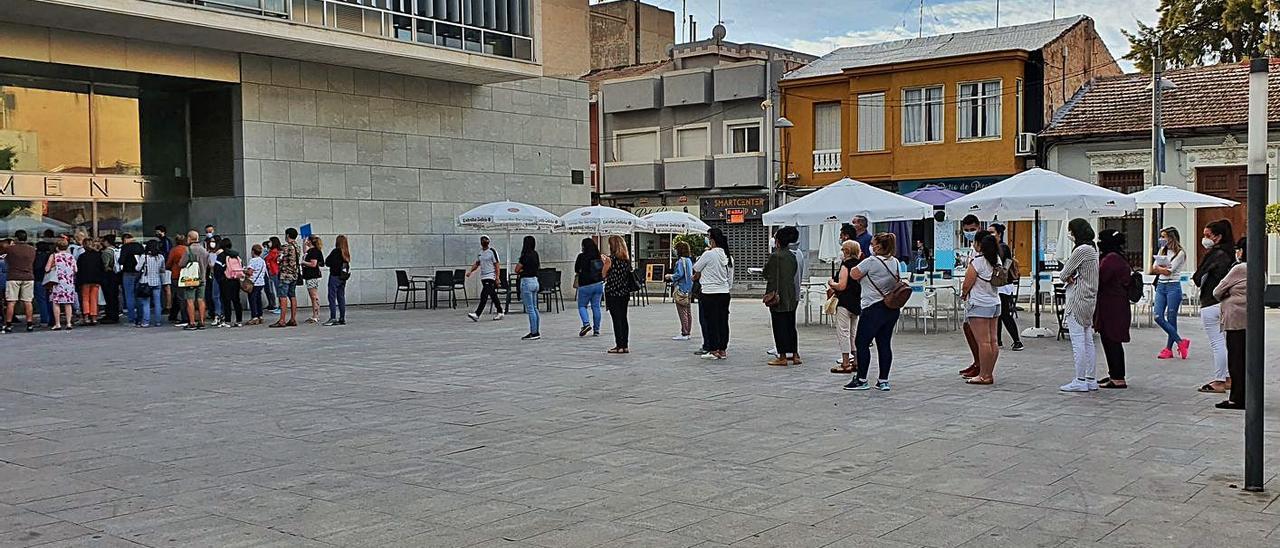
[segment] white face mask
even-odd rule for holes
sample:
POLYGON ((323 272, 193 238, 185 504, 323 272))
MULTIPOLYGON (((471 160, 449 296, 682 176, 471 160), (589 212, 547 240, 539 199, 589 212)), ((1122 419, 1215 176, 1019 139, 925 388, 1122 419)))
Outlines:
POLYGON ((1209 249, 1213 247, 1216 243, 1211 239, 1206 237, 1201 239, 1201 244, 1205 249, 1209 249))
POLYGON ((977 230, 966 230, 963 234, 966 239, 970 241, 974 240, 977 234, 977 230))

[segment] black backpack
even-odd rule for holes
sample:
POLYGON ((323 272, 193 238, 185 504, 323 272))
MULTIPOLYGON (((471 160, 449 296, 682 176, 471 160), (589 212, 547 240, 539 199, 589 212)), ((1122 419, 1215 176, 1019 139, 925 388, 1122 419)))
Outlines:
POLYGON ((1144 282, 1142 274, 1136 271, 1132 271, 1130 278, 1130 282, 1127 288, 1128 292, 1128 297, 1131 303, 1137 303, 1141 301, 1144 296, 1144 282))

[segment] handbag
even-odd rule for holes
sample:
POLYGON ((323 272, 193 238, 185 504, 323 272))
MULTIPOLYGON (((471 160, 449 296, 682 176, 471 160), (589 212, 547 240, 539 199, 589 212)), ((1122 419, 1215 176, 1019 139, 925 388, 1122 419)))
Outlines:
POLYGON ((42 285, 47 287, 51 285, 58 285, 58 280, 56 268, 46 272, 44 276, 42 281, 42 285))
POLYGON ((823 305, 822 309, 822 313, 829 316, 834 315, 838 306, 838 297, 833 295, 826 300, 823 305))
POLYGON ((187 256, 190 262, 180 270, 178 283, 179 287, 186 288, 191 288, 200 286, 202 282, 200 274, 200 266, 198 262, 190 258, 191 254, 189 250, 187 256))
POLYGON ((135 296, 141 299, 149 299, 153 296, 154 288, 140 279, 145 277, 147 272, 147 261, 145 257, 143 259, 143 267, 139 275, 140 280, 135 285, 135 296))
POLYGON ((767 307, 772 308, 778 305, 780 299, 777 291, 770 291, 765 294, 762 300, 763 304, 767 307))
POLYGON ((904 306, 911 296, 912 290, 909 284, 903 282, 899 273, 889 267, 883 258, 877 257, 886 270, 896 275, 897 279, 895 286, 887 292, 881 290, 875 282, 873 278, 867 278, 876 290, 882 296, 882 301, 886 307, 891 310, 899 310, 904 306))
POLYGON ((345 282, 349 280, 351 275, 350 272, 350 267, 349 263, 344 263, 343 270, 338 273, 338 277, 340 281, 345 282))
POLYGON ((690 306, 691 302, 691 295, 678 289, 673 289, 673 297, 674 303, 678 306, 690 306))
POLYGON ((253 279, 257 274, 250 268, 246 268, 242 277, 239 281, 239 288, 245 293, 252 293, 254 286, 253 279))

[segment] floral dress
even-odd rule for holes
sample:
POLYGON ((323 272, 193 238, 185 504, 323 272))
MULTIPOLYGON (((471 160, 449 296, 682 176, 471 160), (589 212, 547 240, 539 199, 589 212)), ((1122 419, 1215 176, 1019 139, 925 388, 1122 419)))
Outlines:
POLYGON ((62 305, 75 303, 76 291, 74 282, 76 270, 76 263, 71 253, 65 251, 56 253, 53 257, 54 271, 58 282, 51 288, 50 299, 52 303, 62 305))

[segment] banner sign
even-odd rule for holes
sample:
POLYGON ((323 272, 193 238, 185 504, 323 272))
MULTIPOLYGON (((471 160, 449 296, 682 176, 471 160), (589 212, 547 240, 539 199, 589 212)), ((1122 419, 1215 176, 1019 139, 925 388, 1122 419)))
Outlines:
POLYGON ((702 213, 701 218, 705 221, 726 221, 736 223, 759 219, 767 209, 767 198, 763 196, 748 196, 746 197, 719 197, 701 198, 700 203, 702 213))
POLYGON ((0 199, 35 200, 89 200, 100 199, 104 200, 141 202, 148 196, 150 183, 145 177, 129 175, 98 175, 59 173, 23 173, 0 171, 0 199))
POLYGON ((914 181, 901 181, 897 183, 899 194, 907 194, 928 185, 932 185, 967 194, 994 184, 1008 177, 1002 176, 982 177, 924 180, 914 181))

